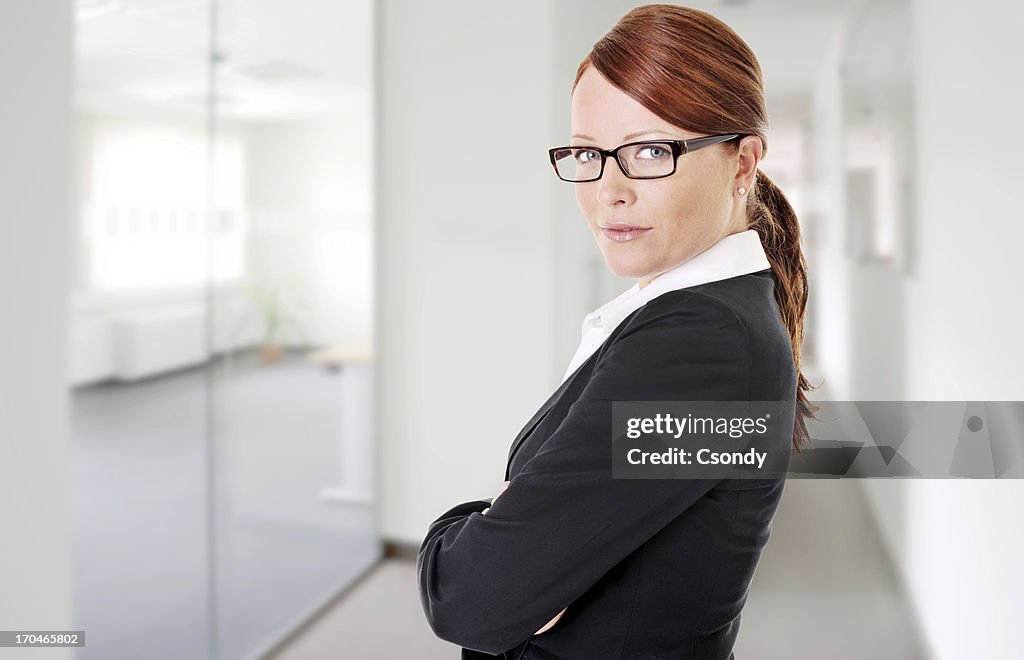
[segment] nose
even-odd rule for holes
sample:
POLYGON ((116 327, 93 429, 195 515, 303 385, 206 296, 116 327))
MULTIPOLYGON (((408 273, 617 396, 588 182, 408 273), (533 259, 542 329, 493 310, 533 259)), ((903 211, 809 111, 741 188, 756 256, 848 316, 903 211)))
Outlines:
POLYGON ((623 203, 628 204, 633 203, 636 199, 633 180, 625 176, 616 158, 608 158, 601 178, 597 182, 598 186, 597 197, 599 202, 608 207, 623 203))

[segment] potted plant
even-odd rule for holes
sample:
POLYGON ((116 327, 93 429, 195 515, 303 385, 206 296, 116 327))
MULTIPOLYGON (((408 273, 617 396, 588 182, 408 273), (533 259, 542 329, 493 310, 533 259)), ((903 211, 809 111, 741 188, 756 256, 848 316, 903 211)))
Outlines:
MULTIPOLYGON (((247 294, 262 322, 262 331, 259 348, 260 360, 265 364, 275 363, 281 359, 283 352, 282 341, 285 330, 290 329, 306 342, 306 334, 299 320, 302 314, 308 311, 311 306, 307 302, 295 300, 293 296, 288 297, 281 295, 286 291, 282 286, 252 284, 247 287, 247 294)), ((238 326, 251 317, 248 311, 239 321, 238 326)))

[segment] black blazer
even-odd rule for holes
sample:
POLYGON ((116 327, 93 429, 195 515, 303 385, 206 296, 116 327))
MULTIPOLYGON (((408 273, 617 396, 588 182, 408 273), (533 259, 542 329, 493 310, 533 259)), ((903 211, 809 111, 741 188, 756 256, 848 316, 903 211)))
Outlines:
POLYGON ((451 508, 431 524, 417 557, 419 592, 428 623, 438 637, 462 646, 462 658, 625 660, 728 660, 731 656, 749 586, 784 487, 784 479, 611 479, 611 401, 793 401, 788 429, 795 413, 796 375, 790 339, 775 299, 773 273, 768 270, 667 292, 627 316, 601 345, 543 404, 512 443, 506 477, 511 483, 483 516, 491 500, 470 501, 451 508), (554 627, 539 635, 533 634, 564 608, 568 609, 554 627))

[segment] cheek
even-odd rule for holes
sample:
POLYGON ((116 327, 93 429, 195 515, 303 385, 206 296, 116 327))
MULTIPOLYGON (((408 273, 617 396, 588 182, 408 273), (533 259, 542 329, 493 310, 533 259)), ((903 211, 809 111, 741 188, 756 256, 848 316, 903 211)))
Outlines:
POLYGON ((688 226, 701 225, 715 221, 723 205, 720 192, 721 184, 719 180, 706 171, 695 173, 679 182, 677 186, 666 192, 663 202, 667 217, 673 219, 677 225, 688 226))
POLYGON ((665 185, 651 190, 647 200, 649 209, 665 224, 667 229, 674 231, 683 228, 697 221, 702 214, 702 193, 698 184, 693 180, 673 182, 674 186, 665 185))

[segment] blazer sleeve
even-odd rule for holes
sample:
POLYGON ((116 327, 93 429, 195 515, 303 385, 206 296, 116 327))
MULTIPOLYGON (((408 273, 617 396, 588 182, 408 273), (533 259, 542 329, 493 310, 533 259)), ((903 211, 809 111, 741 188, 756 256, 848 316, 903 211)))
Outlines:
POLYGON ((749 399, 749 355, 746 330, 729 307, 704 294, 693 292, 682 309, 647 304, 598 359, 594 374, 563 420, 484 515, 478 514, 486 505, 480 500, 455 506, 431 524, 417 556, 418 591, 429 625, 438 637, 470 649, 496 654, 515 648, 597 582, 606 573, 714 487, 715 479, 612 479, 611 401, 732 401, 749 399))

